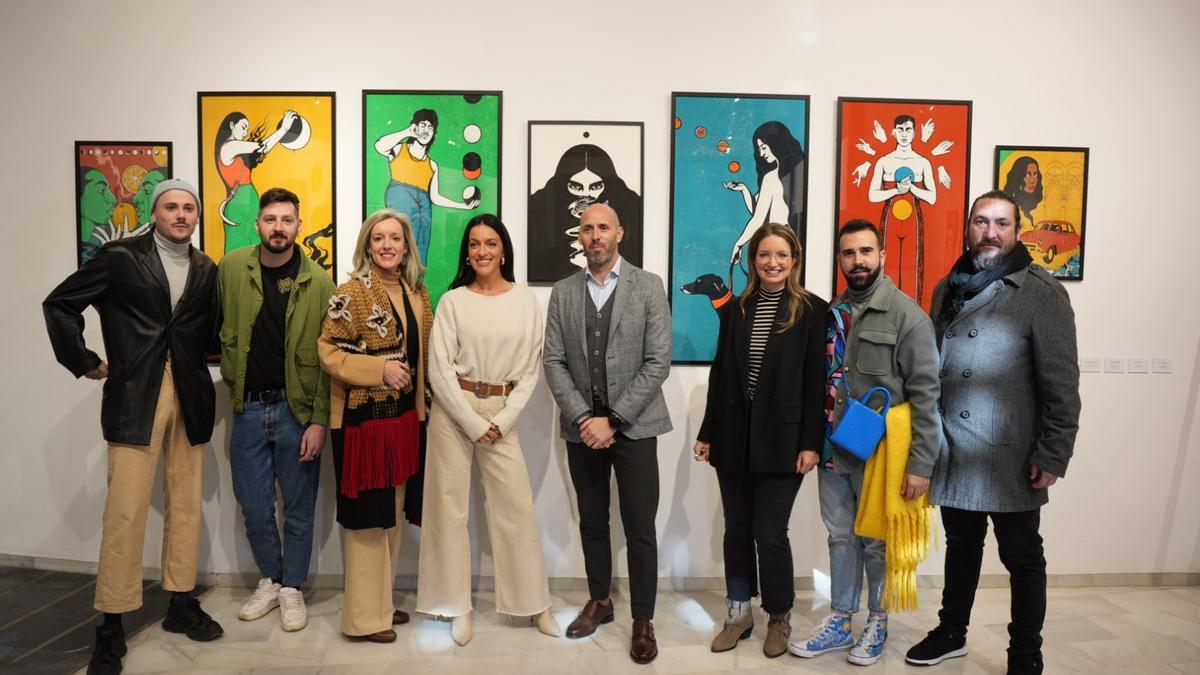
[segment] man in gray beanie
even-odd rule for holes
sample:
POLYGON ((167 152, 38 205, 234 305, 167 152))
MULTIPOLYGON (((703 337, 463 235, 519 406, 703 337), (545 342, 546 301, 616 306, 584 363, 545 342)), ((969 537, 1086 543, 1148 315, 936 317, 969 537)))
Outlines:
POLYGON ((164 458, 165 517, 162 556, 162 587, 172 593, 162 628, 203 642, 220 636, 224 632, 191 595, 195 585, 201 522, 203 458, 213 430, 215 395, 205 358, 215 346, 219 309, 216 265, 189 242, 199 220, 199 199, 195 188, 182 180, 163 180, 151 198, 152 232, 111 242, 51 292, 42 305, 55 358, 77 377, 104 380, 101 423, 107 446, 107 497, 104 511, 94 607, 104 613, 87 673, 97 675, 120 673, 126 649, 121 615, 142 607, 142 573, 145 526, 159 456, 164 458), (83 312, 90 305, 99 313, 107 361, 85 346, 83 312))

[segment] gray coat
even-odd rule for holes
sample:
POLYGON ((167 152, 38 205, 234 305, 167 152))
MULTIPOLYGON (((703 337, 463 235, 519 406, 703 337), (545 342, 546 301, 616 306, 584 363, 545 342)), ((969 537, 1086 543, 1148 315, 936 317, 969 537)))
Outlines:
POLYGON ((1031 265, 994 282, 969 301, 948 326, 937 318, 948 288, 944 278, 935 289, 931 311, 938 333, 942 382, 940 407, 945 438, 930 488, 932 503, 973 511, 1012 512, 1031 510, 1048 503, 1048 490, 1031 488, 1031 463, 1056 476, 1064 476, 1072 454, 1081 409, 1074 314, 1065 288, 1044 269, 1031 265))
MULTIPOLYGON (((845 368, 851 396, 857 399, 874 387, 884 387, 891 393, 893 406, 908 402, 912 405, 912 443, 906 471, 912 475, 931 477, 941 442, 941 426, 937 411, 939 388, 937 349, 932 322, 917 303, 896 289, 892 281, 886 276, 881 279, 860 315, 852 320, 847 338, 845 368)), ((864 462, 851 454, 835 447, 836 462, 861 470, 864 462)), ((842 420, 847 397, 844 383, 835 400, 835 420, 842 420)), ((880 405, 881 397, 877 395, 871 402, 872 406, 880 405)), ((843 295, 830 304, 834 306, 843 300, 843 295)))
MULTIPOLYGON (((661 387, 669 373, 672 344, 671 315, 662 281, 658 276, 622 260, 620 273, 611 303, 615 301, 608 336, 606 365, 608 381, 609 408, 628 424, 620 430, 631 439, 649 438, 671 431, 672 425, 661 387)), ((544 372, 550 390, 560 410, 561 434, 567 441, 582 442, 574 421, 592 410, 584 324, 587 295, 585 270, 580 271, 554 284, 547 313, 543 358, 544 372)))

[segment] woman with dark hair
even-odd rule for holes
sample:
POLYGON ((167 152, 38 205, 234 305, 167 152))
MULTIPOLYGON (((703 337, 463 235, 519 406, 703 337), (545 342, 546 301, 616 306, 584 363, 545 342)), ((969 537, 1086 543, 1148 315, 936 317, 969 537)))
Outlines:
POLYGON ((218 127, 214 143, 214 155, 217 170, 227 191, 226 197, 217 210, 225 225, 225 252, 257 243, 259 239, 256 226, 259 204, 259 195, 252 181, 252 171, 292 128, 297 112, 289 110, 284 113, 279 128, 267 136, 262 126, 251 129, 247 115, 236 111, 227 114, 218 127))
POLYGON ((1030 226, 1034 225, 1033 210, 1039 205, 1043 198, 1043 179, 1038 162, 1030 156, 1022 156, 1017 158, 1007 174, 1003 192, 1013 198, 1019 206, 1030 226))
POLYGON ((461 646, 471 640, 471 558, 468 529, 469 496, 473 464, 478 466, 484 492, 494 569, 496 610, 503 614, 532 617, 541 632, 556 637, 560 632, 549 609, 550 601, 539 525, 534 512, 532 490, 515 424, 538 382, 541 363, 543 324, 536 296, 527 288, 514 284, 512 243, 506 228, 495 215, 483 214, 470 219, 464 233, 458 270, 450 290, 441 297, 432 333, 429 379, 436 395, 430 415, 417 602, 418 612, 452 618, 452 638, 461 646))
POLYGON ((696 461, 708 461, 717 472, 725 522, 724 553, 728 614, 722 631, 712 640, 712 652, 726 651, 751 634, 754 623, 750 600, 761 588, 762 608, 770 615, 764 653, 771 658, 787 652, 790 633, 790 611, 794 603, 793 560, 786 529, 803 476, 817 464, 824 433, 823 405, 826 302, 801 287, 802 248, 795 233, 787 225, 771 223, 759 228, 748 241, 751 261, 747 285, 737 302, 728 302, 721 308, 717 350, 710 371, 705 413, 693 450, 696 461))
POLYGON ((344 635, 384 643, 396 641, 393 625, 406 623, 410 617, 393 605, 393 582, 401 539, 402 512, 418 523, 420 502, 413 503, 412 494, 420 491, 420 438, 426 410, 428 345, 432 324, 432 307, 411 224, 405 215, 386 209, 370 214, 361 227, 353 255, 351 277, 333 293, 318 343, 318 356, 330 379, 330 421, 337 487, 337 520, 344 530, 345 585, 340 626, 344 635))
POLYGON ((805 236, 803 226, 804 152, 799 142, 782 122, 768 121, 757 128, 753 135, 755 147, 755 164, 758 180, 758 193, 753 195, 744 183, 733 181, 723 183, 725 188, 742 193, 750 218, 735 243, 731 255, 731 265, 741 261, 741 250, 759 228, 768 222, 787 224, 802 242, 805 236))

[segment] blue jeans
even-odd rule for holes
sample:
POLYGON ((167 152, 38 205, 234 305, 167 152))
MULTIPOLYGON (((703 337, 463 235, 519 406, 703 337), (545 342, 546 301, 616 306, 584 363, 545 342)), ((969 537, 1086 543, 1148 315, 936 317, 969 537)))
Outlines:
POLYGON ((301 588, 307 579, 313 539, 314 512, 320 469, 320 456, 306 463, 299 460, 301 438, 307 426, 297 421, 286 400, 274 403, 248 402, 243 413, 234 412, 230 444, 230 461, 234 493, 243 511, 247 536, 253 556, 262 576, 280 581, 284 586, 301 588), (283 498, 284 526, 284 542, 281 550, 279 527, 275 518, 276 480, 283 498))
POLYGON ((885 577, 885 541, 860 537, 853 530, 863 483, 863 469, 846 469, 835 459, 835 468, 829 471, 818 469, 819 499, 821 516, 828 532, 831 584, 831 608, 836 611, 851 614, 858 612, 865 568, 868 584, 868 608, 874 612, 886 612, 883 603, 883 589, 885 577))

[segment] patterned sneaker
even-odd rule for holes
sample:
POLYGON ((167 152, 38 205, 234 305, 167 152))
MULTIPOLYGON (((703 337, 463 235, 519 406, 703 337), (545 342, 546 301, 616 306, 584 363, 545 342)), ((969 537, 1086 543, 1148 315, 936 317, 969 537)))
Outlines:
POLYGON ((244 603, 239 612, 239 619, 246 621, 255 620, 265 615, 279 605, 279 593, 282 585, 273 582, 270 578, 261 578, 256 589, 248 600, 244 603))
POLYGON ((867 623, 859 639, 850 651, 848 657, 849 662, 858 665, 871 665, 878 661, 882 655, 884 644, 887 638, 887 618, 874 615, 870 615, 867 623))
POLYGON ((793 655, 808 658, 831 652, 849 649, 854 643, 850 617, 837 614, 831 614, 821 621, 808 638, 802 641, 794 641, 790 643, 789 650, 793 655))
POLYGON ((303 595, 300 590, 289 587, 282 587, 278 594, 278 601, 280 606, 281 624, 284 631, 297 631, 303 629, 307 623, 307 611, 303 595))

